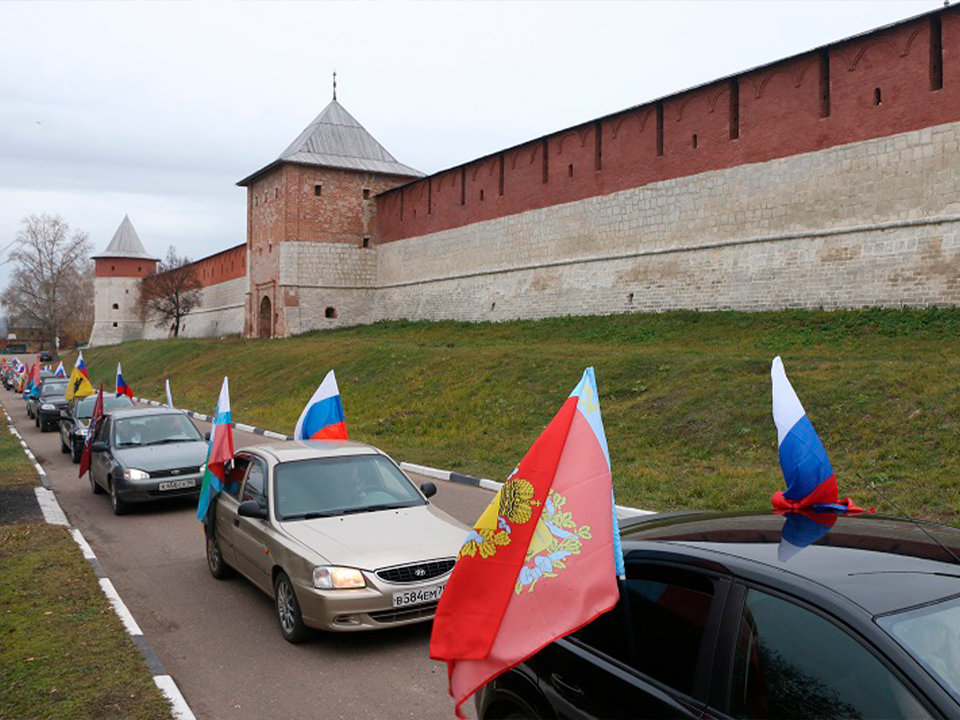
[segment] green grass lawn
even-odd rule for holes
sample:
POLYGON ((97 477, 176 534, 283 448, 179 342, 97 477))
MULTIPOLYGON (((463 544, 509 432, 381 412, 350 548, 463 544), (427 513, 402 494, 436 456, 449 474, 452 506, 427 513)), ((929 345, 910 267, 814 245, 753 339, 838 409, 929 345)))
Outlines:
POLYGON ((473 324, 395 322, 276 340, 213 339, 142 342, 88 350, 84 355, 93 379, 112 389, 116 362, 123 361, 124 377, 138 395, 162 399, 164 378, 170 378, 176 405, 212 413, 223 374, 229 375, 234 420, 290 433, 304 404, 329 368, 336 369, 351 437, 381 447, 399 459, 503 480, 575 386, 585 366, 595 366, 619 502, 652 509, 755 509, 769 507, 769 495, 782 487, 770 395, 769 364, 778 353, 832 460, 842 491, 860 503, 896 512, 872 487, 876 486, 905 512, 933 520, 960 524, 960 352, 960 311, 954 309, 902 310, 673 313, 473 324))
MULTIPOLYGON (((0 523, 0 720, 22 720, 28 718, 169 718, 170 708, 155 685, 143 659, 105 597, 92 570, 66 528, 38 522, 0 523)), ((23 491, 38 483, 36 471, 23 452, 18 440, 7 431, 5 418, 0 411, 0 496, 23 491)))

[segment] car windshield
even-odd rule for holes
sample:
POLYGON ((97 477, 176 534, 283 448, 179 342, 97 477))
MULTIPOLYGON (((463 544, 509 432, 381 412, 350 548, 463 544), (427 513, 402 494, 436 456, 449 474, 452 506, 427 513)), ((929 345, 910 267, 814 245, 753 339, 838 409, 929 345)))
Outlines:
POLYGON ((426 504, 423 498, 402 472, 388 459, 380 455, 351 456, 287 462, 277 465, 275 471, 276 512, 279 520, 297 520, 417 506, 426 504))
POLYGON ((912 655, 956 699, 960 702, 960 596, 934 604, 882 617, 877 620, 878 624, 912 655))
POLYGON ((68 384, 67 382, 62 382, 54 383, 46 382, 41 386, 40 395, 43 398, 60 398, 64 397, 68 384))
MULTIPOLYGON (((117 397, 112 395, 105 395, 103 403, 105 412, 120 409, 126 409, 135 407, 133 403, 128 397, 124 396, 117 397)), ((79 402, 76 407, 76 417, 79 419, 87 419, 91 418, 96 401, 96 396, 88 396, 79 402)))
POLYGON ((114 431, 115 445, 118 448, 148 446, 185 442, 202 441, 200 434, 190 420, 184 414, 168 413, 166 414, 154 414, 118 419, 114 422, 114 431))

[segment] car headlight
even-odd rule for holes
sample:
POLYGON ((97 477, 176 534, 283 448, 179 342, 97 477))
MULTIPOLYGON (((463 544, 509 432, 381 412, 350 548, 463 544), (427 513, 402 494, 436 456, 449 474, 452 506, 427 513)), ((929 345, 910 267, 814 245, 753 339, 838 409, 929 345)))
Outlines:
POLYGON ((207 463, 203 463, 199 468, 199 473, 201 474, 205 474, 207 467, 207 463))
POLYGON ((362 574, 358 569, 330 566, 320 566, 313 569, 313 582, 315 587, 321 589, 338 589, 361 588, 367 586, 362 574))
POLYGON ((125 469, 123 475, 124 479, 129 480, 145 480, 150 478, 150 474, 148 472, 138 469, 125 469))
POLYGON ((52 404, 48 403, 44 403, 40 406, 42 410, 51 411, 56 410, 56 406, 52 404))

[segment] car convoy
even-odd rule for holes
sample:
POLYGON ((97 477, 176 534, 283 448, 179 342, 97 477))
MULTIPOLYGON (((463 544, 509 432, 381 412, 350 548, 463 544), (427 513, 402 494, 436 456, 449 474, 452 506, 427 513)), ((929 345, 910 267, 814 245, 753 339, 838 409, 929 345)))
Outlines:
MULTIPOLYGON (((807 546, 782 552, 788 535, 782 513, 743 514, 665 513, 637 517, 620 525, 626 572, 617 606, 567 637, 556 640, 475 693, 476 715, 483 720, 514 718, 960 718, 960 530, 879 515, 844 516, 807 546)), ((364 631, 431 620, 468 528, 433 505, 434 483, 414 484, 391 458, 372 446, 354 442, 290 441, 238 449, 226 469, 226 481, 205 532, 207 566, 218 581, 237 573, 272 598, 281 635, 292 644, 308 639, 316 631, 364 631)), ((105 416, 92 439, 89 479, 93 493, 108 493, 114 514, 126 513, 132 504, 199 493, 208 444, 186 413, 171 408, 138 408, 128 398, 104 396, 105 416)), ((61 449, 78 462, 88 435, 95 397, 64 401, 64 379, 48 377, 27 411, 44 431, 59 423, 61 449)))

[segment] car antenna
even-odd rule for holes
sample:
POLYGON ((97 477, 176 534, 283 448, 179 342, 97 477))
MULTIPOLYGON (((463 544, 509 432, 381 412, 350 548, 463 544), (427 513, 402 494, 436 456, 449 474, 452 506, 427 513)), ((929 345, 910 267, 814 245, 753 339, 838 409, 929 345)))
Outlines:
MULTIPOLYGON (((881 498, 890 505, 903 517, 911 522, 925 534, 930 539, 934 542, 949 555, 950 555, 957 564, 960 565, 960 560, 954 552, 944 545, 926 530, 920 522, 904 513, 900 507, 898 506, 882 492, 872 479, 869 483, 869 487, 880 495, 881 498)), ((862 481, 864 479, 857 473, 857 477, 862 481)))

